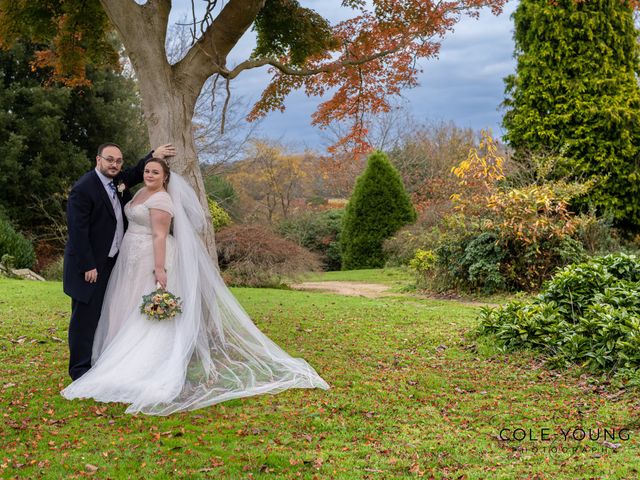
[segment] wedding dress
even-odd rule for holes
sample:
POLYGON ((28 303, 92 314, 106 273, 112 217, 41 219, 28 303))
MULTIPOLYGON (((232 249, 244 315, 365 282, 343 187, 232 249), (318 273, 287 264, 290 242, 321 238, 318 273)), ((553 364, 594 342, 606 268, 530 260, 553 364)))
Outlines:
POLYGON ((91 398, 103 402, 121 402, 130 404, 126 412, 166 415, 179 411, 196 409, 231 399, 267 393, 276 393, 289 388, 330 388, 305 360, 291 357, 258 329, 224 283, 198 235, 206 226, 204 214, 195 193, 182 177, 172 173, 167 192, 156 192, 143 203, 132 205, 135 199, 124 207, 129 225, 107 287, 99 324, 94 340, 92 368, 61 392, 66 399, 91 398), (173 235, 168 235, 166 252, 167 290, 182 298, 182 313, 169 320, 152 320, 140 313, 141 297, 155 289, 154 260, 149 208, 164 210, 173 215, 173 235))

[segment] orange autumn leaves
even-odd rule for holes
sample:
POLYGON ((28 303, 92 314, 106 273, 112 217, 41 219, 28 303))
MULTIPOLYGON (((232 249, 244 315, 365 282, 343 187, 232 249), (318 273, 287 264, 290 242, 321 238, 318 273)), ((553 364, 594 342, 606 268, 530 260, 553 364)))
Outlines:
POLYGON ((89 64, 98 65, 108 65, 118 69, 119 56, 114 46, 114 40, 109 23, 100 3, 96 0, 90 1, 71 0, 56 2, 45 0, 0 0, 0 48, 5 49, 10 48, 17 40, 26 38, 35 44, 41 46, 31 64, 32 69, 50 69, 50 82, 56 82, 71 87, 87 86, 91 83, 86 77, 86 69, 89 64))
MULTIPOLYGON (((500 12, 505 0, 483 0, 440 2, 417 0, 374 0, 372 10, 363 2, 347 2, 359 13, 353 18, 338 23, 332 28, 338 47, 333 51, 326 50, 307 59, 306 64, 293 73, 277 67, 272 68, 272 80, 251 112, 250 119, 258 118, 270 111, 284 109, 284 99, 293 89, 303 89, 308 96, 332 95, 329 99, 321 103, 312 118, 313 124, 325 129, 333 122, 349 122, 352 128, 329 151, 348 150, 358 153, 367 153, 371 148, 366 139, 368 128, 367 117, 390 110, 389 97, 400 93, 401 88, 416 86, 419 69, 416 62, 422 58, 432 58, 437 55, 442 37, 452 29, 462 13, 473 15, 482 7, 489 7, 496 13, 500 12)), ((279 58, 279 64, 287 66, 288 58, 279 58)))
MULTIPOLYGON (((321 48, 308 50, 310 56, 301 63, 299 58, 292 59, 290 50, 276 58, 268 58, 266 63, 272 65, 273 78, 249 115, 249 119, 256 119, 271 111, 284 109, 284 99, 293 89, 301 89, 309 96, 327 96, 312 117, 313 124, 325 129, 334 122, 349 124, 351 129, 329 149, 333 153, 339 150, 366 154, 370 149, 367 136, 370 117, 390 110, 389 98, 417 84, 420 60, 434 58, 438 53, 442 39, 463 15, 475 16, 482 7, 489 7, 495 13, 499 13, 506 0, 463 0, 442 2, 425 0, 374 0, 370 2, 347 0, 342 2, 342 8, 352 17, 330 26, 331 41, 323 41, 321 48)), ((117 46, 114 42, 113 32, 103 8, 112 2, 106 0, 98 1, 64 0, 53 2, 42 0, 20 1, 0 0, 0 40, 5 47, 18 38, 26 37, 50 48, 43 48, 33 62, 34 68, 51 67, 53 81, 61 81, 71 86, 86 85, 85 70, 88 63, 118 65, 117 46)), ((296 0, 270 0, 297 4, 296 0)), ((266 60, 254 52, 255 60, 266 60)), ((157 18, 158 23, 169 18, 157 18)))

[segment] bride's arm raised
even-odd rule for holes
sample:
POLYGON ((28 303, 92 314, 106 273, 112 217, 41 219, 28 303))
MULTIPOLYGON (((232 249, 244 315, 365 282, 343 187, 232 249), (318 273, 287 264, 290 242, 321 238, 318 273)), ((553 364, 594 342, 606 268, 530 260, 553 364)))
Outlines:
POLYGON ((154 272, 156 280, 162 287, 166 289, 167 283, 167 274, 165 268, 166 246, 166 242, 170 227, 171 221, 171 214, 163 210, 153 208, 149 208, 153 240, 154 260, 154 272))

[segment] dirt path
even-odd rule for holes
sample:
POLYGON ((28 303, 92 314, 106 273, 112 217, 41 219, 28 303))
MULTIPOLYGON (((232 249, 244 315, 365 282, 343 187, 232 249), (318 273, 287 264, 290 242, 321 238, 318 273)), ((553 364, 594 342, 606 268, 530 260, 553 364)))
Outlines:
POLYGON ((391 288, 388 285, 378 284, 341 281, 324 281, 322 282, 305 282, 291 285, 292 289, 302 290, 320 291, 339 294, 341 295, 362 296, 369 298, 374 298, 391 294, 387 291, 391 288))
MULTIPOLYGON (((323 292, 351 296, 360 296, 368 298, 376 298, 393 295, 398 296, 404 296, 454 302, 467 306, 479 307, 480 306, 488 306, 495 307, 499 304, 472 300, 461 298, 453 298, 442 296, 423 295, 414 293, 406 294, 389 291, 391 287, 387 285, 369 283, 345 281, 323 281, 319 282, 304 282, 291 285, 291 288, 298 290, 323 292)), ((425 306, 416 302, 415 305, 420 306, 425 306)))

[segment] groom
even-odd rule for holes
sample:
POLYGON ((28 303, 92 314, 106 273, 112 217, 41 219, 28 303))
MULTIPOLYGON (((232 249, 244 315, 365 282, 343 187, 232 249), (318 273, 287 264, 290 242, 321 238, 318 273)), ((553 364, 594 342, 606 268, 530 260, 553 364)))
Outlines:
POLYGON ((151 152, 134 166, 122 171, 123 157, 120 147, 114 143, 104 143, 98 149, 95 169, 83 175, 73 187, 69 195, 67 206, 68 240, 65 248, 63 282, 64 292, 72 298, 72 307, 68 338, 70 354, 69 373, 72 379, 76 380, 90 369, 94 335, 97 327, 107 284, 127 226, 123 207, 132 198, 128 188, 142 182, 145 163, 151 157, 162 158, 175 156, 175 148, 170 144, 162 145, 151 152))

